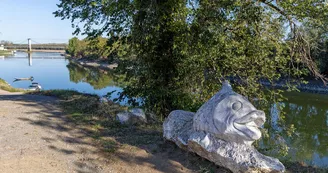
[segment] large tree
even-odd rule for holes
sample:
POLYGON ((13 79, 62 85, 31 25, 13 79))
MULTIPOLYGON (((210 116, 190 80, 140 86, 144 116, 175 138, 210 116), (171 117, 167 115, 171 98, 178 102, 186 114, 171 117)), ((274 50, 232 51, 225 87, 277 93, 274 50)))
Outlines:
POLYGON ((327 5, 321 0, 288 0, 284 1, 270 0, 175 0, 61 0, 55 15, 64 19, 71 19, 77 33, 81 32, 92 37, 106 35, 119 44, 116 48, 121 51, 121 64, 129 82, 124 93, 133 97, 142 97, 147 107, 166 116, 170 110, 180 108, 193 110, 201 103, 209 98, 218 88, 222 80, 229 79, 234 81, 234 87, 240 92, 251 98, 255 97, 266 101, 267 97, 279 98, 280 91, 271 90, 266 94, 261 84, 267 80, 272 83, 282 77, 286 79, 297 79, 309 72, 325 81, 325 77, 319 73, 316 65, 311 58, 311 51, 308 40, 303 36, 299 26, 306 22, 314 26, 319 26, 327 21, 328 11, 327 5))

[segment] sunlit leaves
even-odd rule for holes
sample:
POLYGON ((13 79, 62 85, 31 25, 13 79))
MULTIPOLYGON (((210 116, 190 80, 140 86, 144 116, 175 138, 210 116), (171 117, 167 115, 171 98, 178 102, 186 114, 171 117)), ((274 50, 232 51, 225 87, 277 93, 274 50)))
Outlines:
POLYGON ((300 25, 306 23, 310 28, 326 26, 327 22, 328 9, 321 0, 306 0, 302 1, 290 0, 286 1, 248 0, 187 0, 166 0, 160 1, 145 0, 62 0, 54 14, 58 17, 71 19, 76 29, 76 33, 82 32, 94 38, 104 35, 109 37, 109 42, 95 42, 91 52, 97 52, 97 54, 108 53, 119 59, 119 71, 125 74, 129 84, 123 93, 133 97, 143 97, 146 107, 164 116, 173 109, 181 109, 196 110, 197 106, 210 98, 219 88, 222 80, 228 79, 233 83, 233 87, 240 93, 247 96, 251 101, 255 98, 263 103, 267 103, 272 100, 281 101, 281 90, 268 90, 264 84, 274 87, 276 82, 285 81, 287 88, 294 91, 296 86, 309 71, 316 72, 316 68, 313 64, 308 49, 304 50, 308 44, 306 38, 301 34, 300 25), (110 47, 105 51, 96 51, 101 47, 110 47))

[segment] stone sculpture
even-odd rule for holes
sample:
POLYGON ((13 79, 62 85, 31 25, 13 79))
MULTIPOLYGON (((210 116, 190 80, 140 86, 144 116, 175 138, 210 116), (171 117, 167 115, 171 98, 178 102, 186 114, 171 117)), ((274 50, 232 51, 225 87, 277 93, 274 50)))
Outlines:
POLYGON ((228 82, 224 82, 221 90, 202 106, 199 109, 196 113, 179 110, 172 111, 163 124, 165 138, 174 142, 181 148, 194 152, 203 157, 221 166, 228 168, 234 172, 284 172, 285 169, 282 163, 277 159, 262 155, 251 144, 262 136, 258 128, 264 124, 265 120, 265 115, 263 111, 258 110, 243 96, 234 92, 228 82))

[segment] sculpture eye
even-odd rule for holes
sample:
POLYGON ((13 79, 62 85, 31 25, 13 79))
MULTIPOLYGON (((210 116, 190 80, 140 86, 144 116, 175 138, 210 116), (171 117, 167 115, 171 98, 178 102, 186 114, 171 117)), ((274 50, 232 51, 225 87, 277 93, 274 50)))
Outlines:
POLYGON ((236 111, 240 110, 242 107, 242 103, 239 101, 236 102, 232 104, 232 109, 236 111))

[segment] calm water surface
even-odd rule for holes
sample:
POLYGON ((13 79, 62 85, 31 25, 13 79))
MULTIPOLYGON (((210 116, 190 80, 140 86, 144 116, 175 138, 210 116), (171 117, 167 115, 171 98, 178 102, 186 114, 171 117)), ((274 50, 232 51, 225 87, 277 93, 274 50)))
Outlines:
POLYGON ((259 144, 267 150, 263 152, 276 157, 282 160, 286 160, 294 162, 299 162, 323 168, 328 168, 328 95, 323 95, 307 93, 297 93, 286 93, 285 96, 289 100, 280 104, 284 113, 284 122, 279 123, 278 119, 282 112, 277 109, 277 104, 273 104, 267 111, 267 121, 265 125, 269 132, 271 139, 262 139, 259 144), (283 157, 277 153, 277 149, 275 144, 285 144, 288 148, 288 152, 287 156, 283 157), (284 129, 290 129, 291 125, 294 129, 294 132, 288 135, 284 129))
MULTIPOLYGON (((267 121, 265 125, 271 138, 266 138, 259 141, 260 150, 265 153, 285 160, 301 162, 309 165, 321 167, 328 167, 328 96, 322 95, 303 93, 290 93, 285 95, 289 100, 280 104, 283 108, 283 112, 285 112, 285 122, 281 124, 278 120, 281 115, 277 108, 278 104, 273 104, 267 110, 267 121), (282 156, 276 151, 282 151, 276 144, 287 146, 288 150, 287 156, 282 156), (295 130, 290 136, 283 129, 287 126, 290 130, 292 123, 295 130)), ((28 81, 13 82, 14 78, 28 77, 33 76, 35 81, 40 83, 44 89, 73 89, 82 92, 103 95, 114 90, 121 91, 111 74, 106 74, 102 73, 97 70, 93 70, 80 67, 70 63, 57 53, 33 53, 32 58, 28 58, 28 54, 19 52, 14 56, 4 58, 0 56, 0 77, 9 82, 12 86, 20 88, 27 88, 32 83, 28 81)))
POLYGON ((14 56, 6 57, 0 57, 0 78, 5 80, 14 87, 21 88, 28 88, 32 81, 18 81, 14 82, 14 78, 23 78, 33 76, 34 78, 34 82, 38 82, 44 90, 55 89, 71 89, 86 93, 90 93, 100 95, 104 95, 109 92, 116 90, 117 91, 121 91, 120 87, 115 86, 115 82, 112 80, 112 76, 104 74, 96 70, 87 70, 73 65, 58 53, 42 53, 36 52, 31 54, 31 58, 29 58, 27 53, 21 52, 17 52, 14 56))

